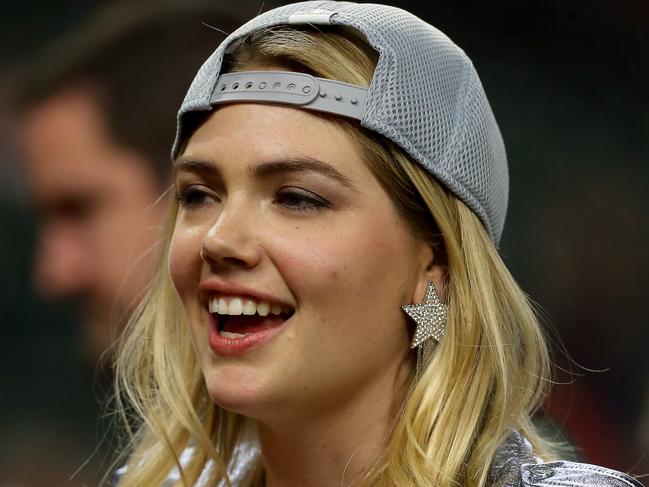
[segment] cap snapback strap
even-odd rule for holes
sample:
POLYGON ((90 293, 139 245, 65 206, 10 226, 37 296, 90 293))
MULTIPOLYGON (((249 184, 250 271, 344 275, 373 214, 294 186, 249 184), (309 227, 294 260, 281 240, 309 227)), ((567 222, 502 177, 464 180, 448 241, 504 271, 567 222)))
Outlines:
POLYGON ((339 81, 318 78, 307 74, 283 71, 243 71, 224 74, 220 75, 218 79, 210 100, 210 105, 215 105, 236 102, 258 102, 286 104, 301 108, 334 114, 361 120, 367 94, 367 89, 362 87, 339 81))

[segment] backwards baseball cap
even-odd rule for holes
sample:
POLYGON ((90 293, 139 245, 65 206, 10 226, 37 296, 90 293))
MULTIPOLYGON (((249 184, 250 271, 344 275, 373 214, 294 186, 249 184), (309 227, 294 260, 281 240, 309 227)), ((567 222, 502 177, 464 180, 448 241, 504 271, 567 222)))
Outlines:
POLYGON ((183 126, 183 119, 188 113, 211 110, 214 105, 233 102, 280 103, 357 119, 362 126, 386 137, 398 145, 477 214, 486 228, 494 244, 498 244, 503 230, 508 200, 508 175, 506 153, 500 132, 476 71, 467 55, 439 30, 404 10, 384 5, 328 1, 310 1, 283 6, 259 15, 232 33, 203 64, 191 85, 179 111, 177 133, 172 152, 174 159, 188 134, 183 126), (327 80, 300 73, 263 71, 220 74, 224 53, 239 40, 255 32, 277 26, 306 24, 347 26, 359 31, 380 56, 368 89, 335 80, 327 80))

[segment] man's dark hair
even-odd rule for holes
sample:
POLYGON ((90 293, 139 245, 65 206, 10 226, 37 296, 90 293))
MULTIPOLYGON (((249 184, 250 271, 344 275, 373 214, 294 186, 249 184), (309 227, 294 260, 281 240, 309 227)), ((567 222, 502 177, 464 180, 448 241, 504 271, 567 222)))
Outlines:
MULTIPOLYGON (((88 89, 96 98, 105 114, 108 128, 115 141, 144 155, 150 160, 161 185, 168 183, 170 171, 169 154, 175 131, 175 116, 188 86, 200 65, 218 45, 225 35, 243 23, 242 15, 233 14, 231 5, 218 7, 218 2, 211 0, 209 4, 187 1, 170 3, 165 1, 113 5, 99 12, 79 29, 45 48, 36 59, 19 69, 14 79, 15 108, 19 112, 24 112, 57 94, 75 88, 88 89)), ((249 17, 257 12, 248 12, 249 17)))

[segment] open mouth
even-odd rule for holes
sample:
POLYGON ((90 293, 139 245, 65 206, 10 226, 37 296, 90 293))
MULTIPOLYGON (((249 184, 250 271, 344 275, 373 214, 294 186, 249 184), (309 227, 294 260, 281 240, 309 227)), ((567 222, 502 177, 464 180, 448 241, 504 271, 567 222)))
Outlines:
POLYGON ((216 330, 221 338, 232 340, 240 340, 255 334, 279 327, 293 315, 294 309, 290 307, 263 301, 256 301, 249 298, 220 296, 210 298, 208 304, 210 313, 214 318, 216 330))

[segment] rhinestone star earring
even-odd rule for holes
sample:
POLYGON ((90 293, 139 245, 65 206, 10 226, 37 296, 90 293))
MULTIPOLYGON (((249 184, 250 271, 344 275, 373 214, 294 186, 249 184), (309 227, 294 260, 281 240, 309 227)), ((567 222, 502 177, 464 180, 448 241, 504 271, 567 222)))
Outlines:
MULTIPOLYGON (((420 376, 424 360, 428 358, 424 353, 424 348, 429 339, 433 338, 436 342, 440 341, 445 332, 447 316, 447 306, 441 302, 439 298, 433 283, 429 282, 427 288, 426 295, 423 303, 406 305, 402 306, 402 310, 416 323, 416 327, 410 349, 417 348, 416 378, 420 376)), ((431 347, 426 347, 429 351, 431 347)))

